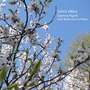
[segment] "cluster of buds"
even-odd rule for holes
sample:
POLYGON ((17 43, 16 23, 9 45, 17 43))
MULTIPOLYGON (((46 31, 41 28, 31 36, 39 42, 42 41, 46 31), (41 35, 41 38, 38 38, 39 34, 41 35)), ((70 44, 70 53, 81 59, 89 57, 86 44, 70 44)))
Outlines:
POLYGON ((19 20, 18 16, 14 15, 11 16, 11 21, 14 23, 19 22, 20 18, 19 20))
POLYGON ((39 13, 40 9, 39 3, 38 5, 35 1, 32 1, 28 7, 32 13, 34 10, 35 13, 39 13))

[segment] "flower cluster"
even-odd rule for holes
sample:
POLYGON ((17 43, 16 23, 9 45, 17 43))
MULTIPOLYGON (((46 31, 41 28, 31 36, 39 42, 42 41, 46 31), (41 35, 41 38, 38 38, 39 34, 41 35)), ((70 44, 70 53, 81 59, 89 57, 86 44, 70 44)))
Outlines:
POLYGON ((30 11, 30 12, 34 12, 33 11, 37 13, 39 13, 40 9, 40 5, 36 3, 38 2, 34 1, 31 1, 29 6, 28 7, 30 11))
POLYGON ((6 0, 2 0, 2 3, 0 5, 0 14, 2 12, 2 8, 5 7, 6 3, 6 0))

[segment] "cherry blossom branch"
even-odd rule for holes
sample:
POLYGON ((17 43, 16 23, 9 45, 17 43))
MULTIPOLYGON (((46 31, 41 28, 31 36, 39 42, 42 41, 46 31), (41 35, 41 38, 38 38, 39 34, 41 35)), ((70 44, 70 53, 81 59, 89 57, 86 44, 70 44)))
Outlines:
POLYGON ((56 15, 57 11, 57 6, 55 6, 55 11, 54 15, 51 20, 50 22, 46 23, 48 25, 52 23, 56 15))
MULTIPOLYGON (((25 25, 20 36, 20 39, 16 47, 15 54, 14 52, 13 58, 14 66, 14 70, 16 73, 15 66, 15 60, 18 49, 20 45, 21 41, 23 37, 24 31, 27 25, 28 21, 28 12, 26 2, 23 0, 24 6, 25 4, 26 12, 26 20, 25 25)), ((12 67, 9 71, 8 77, 7 77, 8 79, 12 70, 12 67)), ((6 23, 8 24, 7 21, 6 23)), ((10 26, 12 27, 11 24, 10 26)))
MULTIPOLYGON (((90 56, 88 56, 85 60, 79 63, 73 68, 69 70, 68 71, 61 74, 61 73, 49 80, 43 81, 45 82, 43 83, 52 81, 59 77, 63 76, 65 77, 60 78, 59 81, 63 80, 66 76, 67 76, 74 70, 79 66, 84 63, 90 60, 90 56)), ((32 89, 42 84, 43 82, 40 83, 30 88, 31 89, 32 89)), ((55 82, 51 83, 45 87, 52 85, 50 84, 55 84, 58 80, 55 82)), ((41 90, 42 90, 42 89, 41 88, 41 90)))

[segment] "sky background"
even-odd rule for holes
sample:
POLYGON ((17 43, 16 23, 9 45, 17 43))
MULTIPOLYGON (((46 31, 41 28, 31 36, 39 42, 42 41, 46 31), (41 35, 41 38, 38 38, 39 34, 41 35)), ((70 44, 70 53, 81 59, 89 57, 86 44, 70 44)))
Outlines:
MULTIPOLYGON (((47 22, 49 22, 52 18, 55 12, 55 6, 57 6, 57 10, 76 10, 78 11, 78 15, 81 17, 86 18, 89 20, 87 21, 58 21, 57 18, 57 14, 54 20, 49 26, 49 31, 52 36, 56 38, 61 37, 59 38, 64 39, 64 42, 61 47, 62 53, 62 54, 61 58, 64 59, 65 59, 65 55, 69 48, 72 43, 78 35, 88 33, 90 32, 90 7, 89 3, 90 5, 90 0, 53 0, 48 10, 48 12, 46 16, 44 21, 47 22)), ((23 20, 26 18, 23 18, 24 16, 23 10, 22 12, 21 10, 20 16, 23 20)), ((10 8, 12 7, 8 6, 9 7, 4 10, 8 13, 8 8, 10 8)), ((44 33, 41 29, 40 33, 41 31, 42 38, 44 34, 44 33)), ((14 7, 12 8, 13 10, 14 8, 14 7)), ((10 0, 6 0, 8 1, 10 0)))
POLYGON ((62 50, 62 54, 61 58, 64 59, 65 59, 65 55, 73 41, 73 39, 74 41, 76 37, 81 34, 85 34, 90 32, 90 7, 89 3, 90 5, 90 0, 53 0, 53 1, 48 11, 48 16, 46 17, 46 21, 51 20, 49 19, 53 16, 55 9, 55 5, 56 5, 58 10, 76 10, 78 11, 78 15, 81 17, 86 18, 89 20, 87 21, 58 21, 57 18, 57 14, 53 22, 49 27, 49 30, 53 37, 54 35, 57 39, 59 37, 64 39, 64 43, 63 43, 61 48, 62 50))
MULTIPOLYGON (((89 18, 88 19, 88 21, 58 21, 57 18, 57 14, 54 20, 49 27, 49 31, 52 36, 57 38, 60 37, 62 39, 64 39, 64 42, 61 47, 62 52, 61 56, 62 54, 61 58, 64 60, 66 55, 65 55, 69 48, 72 43, 78 35, 88 33, 90 32, 90 7, 89 3, 90 5, 90 0, 53 0, 53 1, 50 6, 48 12, 47 17, 46 15, 45 21, 48 22, 51 20, 54 14, 55 10, 55 6, 57 6, 57 9, 60 10, 76 10, 78 11, 78 15, 81 17, 89 18)), ((23 13, 22 15, 19 16, 23 17, 23 13)), ((10 0, 6 0, 8 1, 10 0)), ((1 22, 0 24, 1 26, 1 22)), ((6 10, 7 12, 7 9, 6 10)), ((43 35, 42 36, 43 38, 43 35)))

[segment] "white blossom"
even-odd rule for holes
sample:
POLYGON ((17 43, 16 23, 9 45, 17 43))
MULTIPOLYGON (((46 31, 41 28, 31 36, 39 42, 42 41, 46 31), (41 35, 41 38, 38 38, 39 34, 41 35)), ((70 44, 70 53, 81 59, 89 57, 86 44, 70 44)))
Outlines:
POLYGON ((34 21, 32 19, 30 22, 31 27, 34 26, 34 21))
POLYGON ((36 19, 32 20, 30 20, 30 25, 32 29, 34 27, 37 22, 38 24, 38 20, 36 19))
POLYGON ((37 32, 36 31, 35 29, 32 33, 28 33, 29 40, 32 45, 36 45, 40 43, 41 41, 41 40, 37 32))
POLYGON ((3 0, 2 3, 5 3, 6 1, 7 0, 3 0))
POLYGON ((36 3, 38 2, 32 1, 31 2, 28 6, 29 9, 31 13, 36 10, 39 11, 39 7, 40 8, 39 4, 36 3))
POLYGON ((45 22, 44 26, 41 28, 45 28, 43 29, 48 30, 48 26, 46 22, 45 22))

